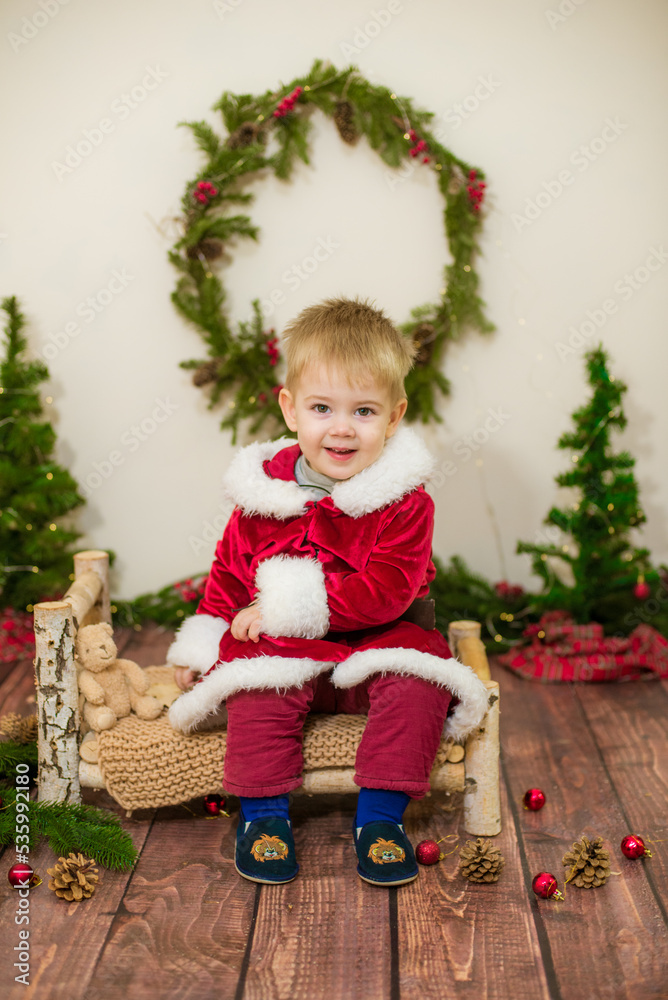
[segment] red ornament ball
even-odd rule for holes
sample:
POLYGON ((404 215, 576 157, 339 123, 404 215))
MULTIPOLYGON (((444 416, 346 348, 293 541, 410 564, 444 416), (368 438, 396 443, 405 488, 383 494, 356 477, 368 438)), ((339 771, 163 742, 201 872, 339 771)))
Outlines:
POLYGON ((544 792, 538 788, 531 788, 524 793, 523 800, 524 808, 531 811, 538 811, 544 806, 546 799, 544 792))
POLYGON ((23 889, 32 887, 41 883, 41 879, 36 875, 30 865, 23 863, 16 863, 8 870, 8 881, 12 887, 23 889))
POLYGON ((621 849, 624 855, 630 859, 637 859, 644 856, 651 857, 651 852, 646 849, 643 839, 636 835, 632 834, 623 838, 621 842, 621 849))
POLYGON ((203 804, 205 812, 211 816, 218 816, 225 805, 224 801, 219 794, 209 794, 204 797, 203 804))
POLYGON ((640 581, 634 586, 634 590, 633 592, 635 597, 640 600, 644 600, 649 597, 651 592, 648 584, 644 581, 640 581))
POLYGON ((441 859, 441 851, 438 843, 432 840, 424 840, 417 845, 415 853, 416 859, 420 864, 428 866, 438 863, 441 859))
POLYGON ((548 872, 540 872, 532 879, 532 888, 535 894, 542 898, 549 898, 553 896, 559 899, 564 898, 558 888, 558 884, 554 875, 548 872))

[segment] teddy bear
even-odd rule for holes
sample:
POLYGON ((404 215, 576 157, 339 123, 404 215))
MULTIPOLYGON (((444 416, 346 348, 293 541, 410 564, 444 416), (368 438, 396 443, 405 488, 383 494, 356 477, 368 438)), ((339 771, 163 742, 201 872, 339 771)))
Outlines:
POLYGON ((163 707, 156 699, 146 693, 150 683, 144 672, 134 660, 118 659, 111 625, 103 622, 80 627, 75 642, 75 655, 78 667, 78 680, 82 713, 85 724, 83 728, 99 732, 113 727, 117 720, 130 714, 132 709, 141 719, 150 720, 157 718, 163 707))

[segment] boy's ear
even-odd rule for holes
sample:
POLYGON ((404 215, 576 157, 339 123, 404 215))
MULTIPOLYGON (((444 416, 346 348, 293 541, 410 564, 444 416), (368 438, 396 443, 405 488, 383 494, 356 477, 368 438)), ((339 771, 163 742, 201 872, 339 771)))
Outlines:
POLYGON ((297 431, 296 413, 294 401, 293 397, 290 391, 283 386, 279 392, 278 401, 282 411, 285 422, 288 427, 291 431, 297 431))
POLYGON ((390 419, 385 434, 385 438, 387 439, 393 436, 405 414, 407 409, 407 399, 405 398, 398 401, 391 412, 390 419))

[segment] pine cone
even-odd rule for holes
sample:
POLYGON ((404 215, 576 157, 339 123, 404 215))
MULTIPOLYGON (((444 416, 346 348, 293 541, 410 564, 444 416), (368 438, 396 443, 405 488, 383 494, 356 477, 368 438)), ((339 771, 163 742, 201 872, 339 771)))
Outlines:
POLYGON ((214 359, 204 363, 195 370, 192 380, 195 386, 201 387, 215 381, 220 365, 220 359, 214 359))
POLYGON ((262 127, 261 123, 244 122, 229 136, 226 142, 227 147, 231 149, 243 148, 258 141, 262 127))
POLYGON ((70 853, 68 858, 60 857, 59 862, 52 868, 47 869, 47 873, 52 877, 49 882, 49 888, 55 891, 56 895, 69 901, 78 901, 84 898, 89 898, 93 895, 98 879, 98 869, 94 867, 96 863, 94 859, 87 859, 81 854, 70 853))
POLYGON ((419 325, 413 332, 413 343, 417 350, 415 358, 415 364, 419 367, 426 366, 431 360, 433 352, 436 335, 434 326, 430 323, 424 322, 419 325))
POLYGON ((359 133, 355 127, 353 106, 347 100, 341 100, 336 103, 335 110, 333 117, 335 123, 341 137, 347 144, 355 144, 359 138, 359 133))
POLYGON ((189 259, 199 259, 203 257, 207 260, 215 260, 223 254, 224 247, 223 243, 219 240, 211 238, 204 238, 198 243, 187 248, 186 254, 189 259))
POLYGON ((584 836, 581 841, 573 843, 572 851, 567 851, 561 862, 567 870, 565 882, 571 882, 575 886, 587 888, 603 885, 610 874, 609 851, 602 849, 602 838, 598 837, 591 842, 584 836))
POLYGON ((0 732, 15 742, 21 744, 28 744, 37 740, 37 715, 23 717, 16 713, 9 713, 0 718, 0 732))
POLYGON ((459 869, 462 875, 470 881, 487 883, 497 881, 502 871, 505 861, 499 849, 494 846, 491 841, 478 838, 475 842, 468 841, 460 852, 460 862, 459 869))

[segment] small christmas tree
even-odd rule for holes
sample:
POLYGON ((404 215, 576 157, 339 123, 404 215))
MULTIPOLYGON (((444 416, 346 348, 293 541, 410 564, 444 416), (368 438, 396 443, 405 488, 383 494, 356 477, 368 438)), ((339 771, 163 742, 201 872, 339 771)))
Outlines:
POLYGON ((52 458, 56 436, 51 424, 38 419, 43 413, 37 386, 49 377, 47 367, 39 361, 27 361, 22 356, 28 345, 22 332, 25 322, 15 297, 3 299, 1 306, 9 318, 5 330, 5 352, 0 364, 0 606, 24 610, 37 601, 50 599, 62 592, 62 581, 68 579, 71 569, 71 555, 68 548, 81 534, 57 524, 55 520, 84 502, 71 475, 52 458))
MULTIPOLYGON (((572 469, 555 477, 559 486, 575 488, 578 492, 569 505, 561 509, 552 507, 544 522, 571 535, 572 543, 542 545, 519 542, 516 551, 533 554, 533 570, 543 579, 543 592, 532 599, 532 604, 540 610, 564 609, 580 622, 597 621, 625 632, 640 622, 631 613, 651 594, 650 584, 659 582, 659 574, 651 569, 648 549, 635 547, 629 535, 646 521, 638 499, 638 489, 633 472, 634 460, 626 450, 616 453, 611 449, 610 436, 614 428, 621 430, 628 424, 622 408, 622 398, 627 387, 608 372, 606 352, 600 346, 586 355, 590 385, 594 388, 591 400, 573 414, 575 429, 562 435, 557 445, 571 452, 572 469)), ((661 629, 668 623, 664 611, 659 622, 654 615, 652 624, 661 629)))

